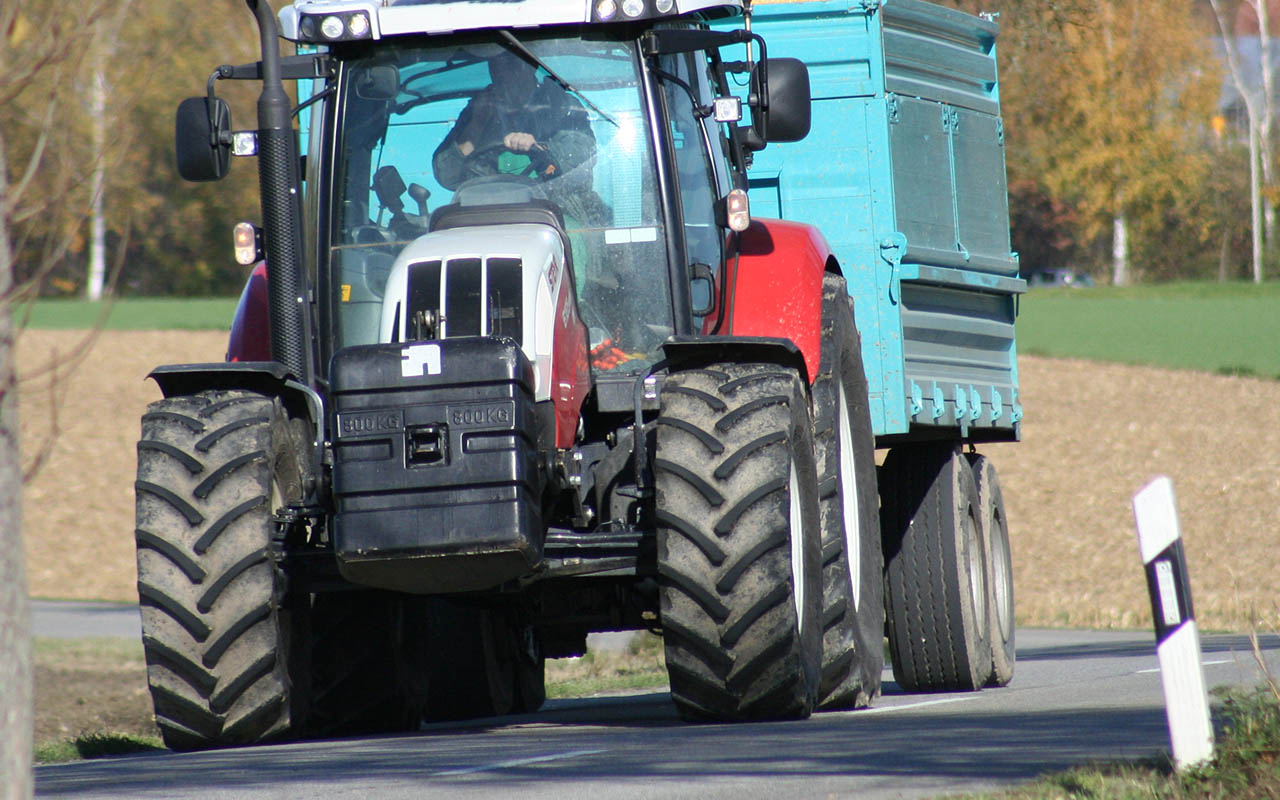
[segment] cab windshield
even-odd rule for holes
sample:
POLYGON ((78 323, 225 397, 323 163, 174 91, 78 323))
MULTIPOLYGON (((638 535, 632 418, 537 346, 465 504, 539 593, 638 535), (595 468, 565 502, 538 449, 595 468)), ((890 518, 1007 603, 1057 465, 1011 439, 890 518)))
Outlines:
POLYGON ((384 286, 395 257, 406 244, 432 231, 432 214, 445 206, 535 202, 558 210, 567 231, 580 313, 589 330, 595 368, 629 372, 651 361, 659 343, 672 333, 666 254, 653 177, 655 170, 639 80, 635 42, 529 36, 520 41, 564 83, 499 39, 449 40, 448 46, 382 46, 364 58, 345 59, 337 111, 336 166, 329 260, 331 297, 338 338, 335 347, 376 342, 384 286))

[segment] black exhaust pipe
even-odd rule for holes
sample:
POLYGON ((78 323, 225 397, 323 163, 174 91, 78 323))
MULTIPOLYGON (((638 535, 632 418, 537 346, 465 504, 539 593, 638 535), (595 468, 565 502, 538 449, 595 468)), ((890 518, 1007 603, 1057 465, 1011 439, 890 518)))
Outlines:
POLYGON ((266 0, 245 0, 260 29, 263 90, 258 101, 258 161, 267 268, 272 358, 285 365, 297 379, 309 386, 314 385, 311 339, 311 319, 302 260, 301 200, 297 135, 292 126, 292 105, 281 79, 278 29, 273 11, 266 0))

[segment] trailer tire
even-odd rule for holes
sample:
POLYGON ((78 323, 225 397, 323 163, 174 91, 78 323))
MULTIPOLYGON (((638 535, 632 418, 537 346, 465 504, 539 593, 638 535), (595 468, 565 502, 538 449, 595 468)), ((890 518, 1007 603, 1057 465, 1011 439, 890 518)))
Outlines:
POLYGON ((819 710, 841 710, 868 706, 879 694, 883 667, 884 615, 883 568, 873 436, 860 342, 844 278, 830 273, 824 279, 820 373, 813 384, 813 395, 823 557, 823 659, 819 710))
POLYGON ((289 416, 279 399, 244 390, 210 390, 153 402, 142 418, 135 489, 138 587, 147 678, 157 722, 166 746, 179 751, 264 742, 296 734, 304 719, 307 696, 306 637, 309 597, 286 592, 286 581, 275 555, 282 545, 271 515, 289 502, 301 499, 309 468, 307 423, 289 416))
POLYGON ((811 417, 804 385, 796 370, 778 365, 727 363, 672 373, 663 386, 657 429, 655 468, 660 614, 672 695, 681 716, 694 721, 800 718, 809 716, 818 698, 821 652, 821 555, 811 417))
POLYGON ((988 685, 1004 687, 1012 680, 1016 660, 1014 591, 1010 542, 1002 494, 996 469, 989 459, 979 454, 967 454, 976 484, 982 521, 990 614, 991 644, 993 657, 992 672, 988 685))
POLYGON ((425 612, 421 598, 374 590, 360 590, 317 594, 313 608, 312 682, 313 700, 309 735, 320 738, 412 731, 419 728, 424 716, 427 696, 426 669, 425 612))
POLYGON ((979 690, 990 678, 992 660, 980 508, 972 471, 952 443, 897 447, 886 456, 880 477, 882 529, 886 567, 887 631, 895 680, 907 691, 979 690))

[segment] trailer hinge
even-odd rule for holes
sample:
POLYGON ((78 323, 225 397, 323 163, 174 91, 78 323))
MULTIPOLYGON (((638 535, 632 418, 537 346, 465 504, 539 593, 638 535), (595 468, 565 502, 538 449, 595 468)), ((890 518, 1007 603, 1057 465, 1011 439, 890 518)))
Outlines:
POLYGON ((900 102, 898 96, 889 92, 886 96, 886 105, 888 121, 891 124, 897 124, 900 120, 900 102))
POLYGON ((943 131, 949 133, 953 133, 958 129, 959 121, 959 115, 957 109, 944 105, 941 111, 941 122, 943 131))
POLYGON ((881 258, 889 264, 890 270, 888 284, 888 295, 891 303, 897 306, 899 295, 899 268, 907 247, 907 238, 902 232, 894 232, 880 241, 881 258))
POLYGON ((860 10, 867 14, 873 14, 878 10, 882 4, 882 0, 852 0, 850 7, 851 11, 860 10))

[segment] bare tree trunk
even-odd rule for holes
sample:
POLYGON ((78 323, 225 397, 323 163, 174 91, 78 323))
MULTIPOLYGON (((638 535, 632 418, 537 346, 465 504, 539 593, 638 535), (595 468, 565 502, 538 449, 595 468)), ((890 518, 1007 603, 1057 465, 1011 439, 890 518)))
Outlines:
MULTIPOLYGON (((1274 150, 1272 131, 1274 114, 1274 66, 1272 56, 1272 43, 1269 33, 1269 0, 1250 0, 1258 19, 1259 31, 1260 71, 1262 83, 1262 115, 1258 122, 1259 136, 1259 157, 1262 175, 1262 184, 1269 189, 1275 186, 1273 170, 1274 150)), ((1276 212, 1271 199, 1265 198, 1263 209, 1263 216, 1265 236, 1265 247, 1270 248, 1276 246, 1276 212)), ((1262 261, 1258 260, 1255 269, 1255 281, 1262 281, 1262 261)))
POLYGON ((1218 271, 1218 283, 1226 282, 1228 274, 1228 267, 1230 252, 1230 232, 1224 229, 1221 235, 1220 249, 1218 271))
POLYGON ((1113 219, 1113 241, 1112 254, 1113 270, 1112 281, 1113 285, 1120 286, 1129 285, 1129 273, 1127 231, 1127 223, 1124 213, 1117 213, 1113 219))
POLYGON ((1244 0, 1255 12, 1259 22, 1260 68, 1265 91, 1259 92, 1246 81, 1232 24, 1221 0, 1209 0, 1223 38, 1225 55, 1232 80, 1244 103, 1249 130, 1252 249, 1252 273, 1256 282, 1261 282, 1264 271, 1263 231, 1264 221, 1260 187, 1263 177, 1259 173, 1260 160, 1265 175, 1271 175, 1271 119, 1273 115, 1273 98, 1271 90, 1274 72, 1270 57, 1271 48, 1267 0, 1244 0))
POLYGON ((1260 198, 1259 139, 1258 133, 1255 127, 1251 125, 1249 138, 1250 168, 1251 221, 1252 233, 1252 269, 1254 281, 1260 283, 1263 275, 1263 235, 1262 212, 1260 198))
POLYGON ((86 298, 91 301, 101 300, 106 276, 106 228, 104 210, 104 199, 106 168, 106 87, 104 47, 98 45, 95 49, 99 56, 94 64, 91 90, 91 116, 94 166, 91 184, 91 206, 90 215, 91 227, 90 260, 86 292, 86 298))
POLYGON ((24 549, 21 531, 21 469, 14 339, 10 305, 13 280, 13 267, 10 246, 8 190, 4 137, 0 130, 0 796, 21 800, 32 797, 33 786, 32 777, 33 697, 29 606, 24 565, 24 549))

